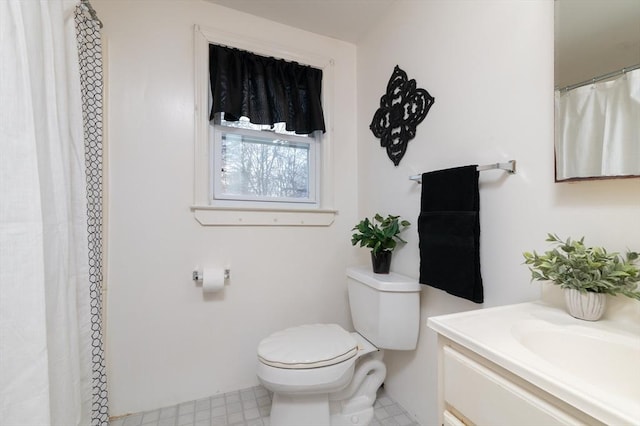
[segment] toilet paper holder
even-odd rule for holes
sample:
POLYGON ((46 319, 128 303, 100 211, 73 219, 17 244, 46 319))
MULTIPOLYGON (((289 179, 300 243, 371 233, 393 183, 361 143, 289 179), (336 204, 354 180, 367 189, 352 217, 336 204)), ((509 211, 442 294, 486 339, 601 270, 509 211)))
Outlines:
MULTIPOLYGON (((202 272, 200 271, 194 270, 192 273, 192 280, 195 281, 200 281, 203 279, 202 272)), ((224 270, 224 279, 227 280, 230 278, 230 269, 226 268, 224 270)))

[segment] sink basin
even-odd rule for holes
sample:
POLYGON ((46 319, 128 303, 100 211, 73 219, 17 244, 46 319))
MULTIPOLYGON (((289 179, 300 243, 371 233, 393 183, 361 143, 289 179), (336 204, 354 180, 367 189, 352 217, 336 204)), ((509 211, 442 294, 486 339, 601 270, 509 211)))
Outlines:
POLYGON ((640 338, 614 334, 600 330, 576 326, 564 326, 554 325, 538 320, 523 320, 513 326, 512 333, 518 342, 537 356, 581 380, 635 401, 640 400, 640 369, 637 365, 640 361, 640 338))

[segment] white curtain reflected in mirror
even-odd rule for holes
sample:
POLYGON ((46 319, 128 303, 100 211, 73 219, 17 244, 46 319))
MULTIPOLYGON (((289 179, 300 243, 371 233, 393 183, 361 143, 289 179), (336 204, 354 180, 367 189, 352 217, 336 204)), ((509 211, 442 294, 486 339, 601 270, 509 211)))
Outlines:
POLYGON ((555 0, 555 85, 556 127, 555 131, 556 181, 602 178, 611 178, 640 176, 640 0, 555 0))
POLYGON ((579 178, 634 176, 640 174, 640 69, 623 73, 612 81, 600 82, 565 91, 556 91, 555 98, 556 108, 556 181, 579 178))

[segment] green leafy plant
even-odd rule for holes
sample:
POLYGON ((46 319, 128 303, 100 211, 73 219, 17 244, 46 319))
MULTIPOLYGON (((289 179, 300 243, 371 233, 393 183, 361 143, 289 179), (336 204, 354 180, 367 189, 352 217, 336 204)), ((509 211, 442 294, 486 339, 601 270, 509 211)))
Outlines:
POLYGON ((395 216, 389 215, 384 219, 380 214, 376 214, 372 221, 367 218, 360 221, 351 231, 358 231, 354 233, 353 232, 351 242, 354 246, 358 244, 362 247, 366 247, 371 248, 374 254, 384 251, 393 251, 396 247, 398 242, 407 242, 397 235, 409 226, 411 223, 405 220, 400 220, 400 216, 395 216))
POLYGON ((584 292, 602 293, 612 295, 620 294, 640 301, 640 291, 637 286, 640 281, 640 270, 635 265, 639 257, 639 253, 631 251, 627 252, 625 257, 615 252, 610 253, 600 247, 585 247, 584 242, 584 237, 576 241, 569 239, 562 241, 556 234, 548 234, 546 241, 553 243, 555 248, 546 252, 542 255, 526 252, 522 254, 532 274, 532 281, 550 281, 563 288, 574 289, 584 292))

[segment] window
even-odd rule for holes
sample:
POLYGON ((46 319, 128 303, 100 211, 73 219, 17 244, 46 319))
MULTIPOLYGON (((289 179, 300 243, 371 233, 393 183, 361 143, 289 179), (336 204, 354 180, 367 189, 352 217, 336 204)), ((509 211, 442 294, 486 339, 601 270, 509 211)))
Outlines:
POLYGON ((279 47, 274 42, 251 40, 242 35, 221 32, 195 25, 195 83, 196 115, 195 154, 195 187, 193 211, 197 221, 203 225, 276 225, 329 226, 333 221, 336 211, 332 209, 333 179, 331 149, 331 132, 314 131, 309 134, 295 134, 290 120, 266 124, 254 124, 243 114, 235 110, 229 112, 209 111, 215 101, 209 89, 211 82, 209 71, 209 43, 233 47, 260 55, 304 64, 322 70, 322 103, 326 128, 330 130, 333 80, 333 60, 295 51, 291 46, 279 47))
POLYGON ((284 123, 279 123, 273 126, 251 124, 245 116, 236 121, 224 121, 224 113, 218 113, 210 127, 212 160, 211 175, 211 203, 219 205, 236 205, 240 202, 253 202, 256 207, 261 203, 277 203, 281 207, 285 205, 292 208, 298 205, 308 208, 318 206, 318 180, 317 175, 321 160, 317 147, 322 137, 319 131, 309 135, 297 135, 284 129, 284 123))

